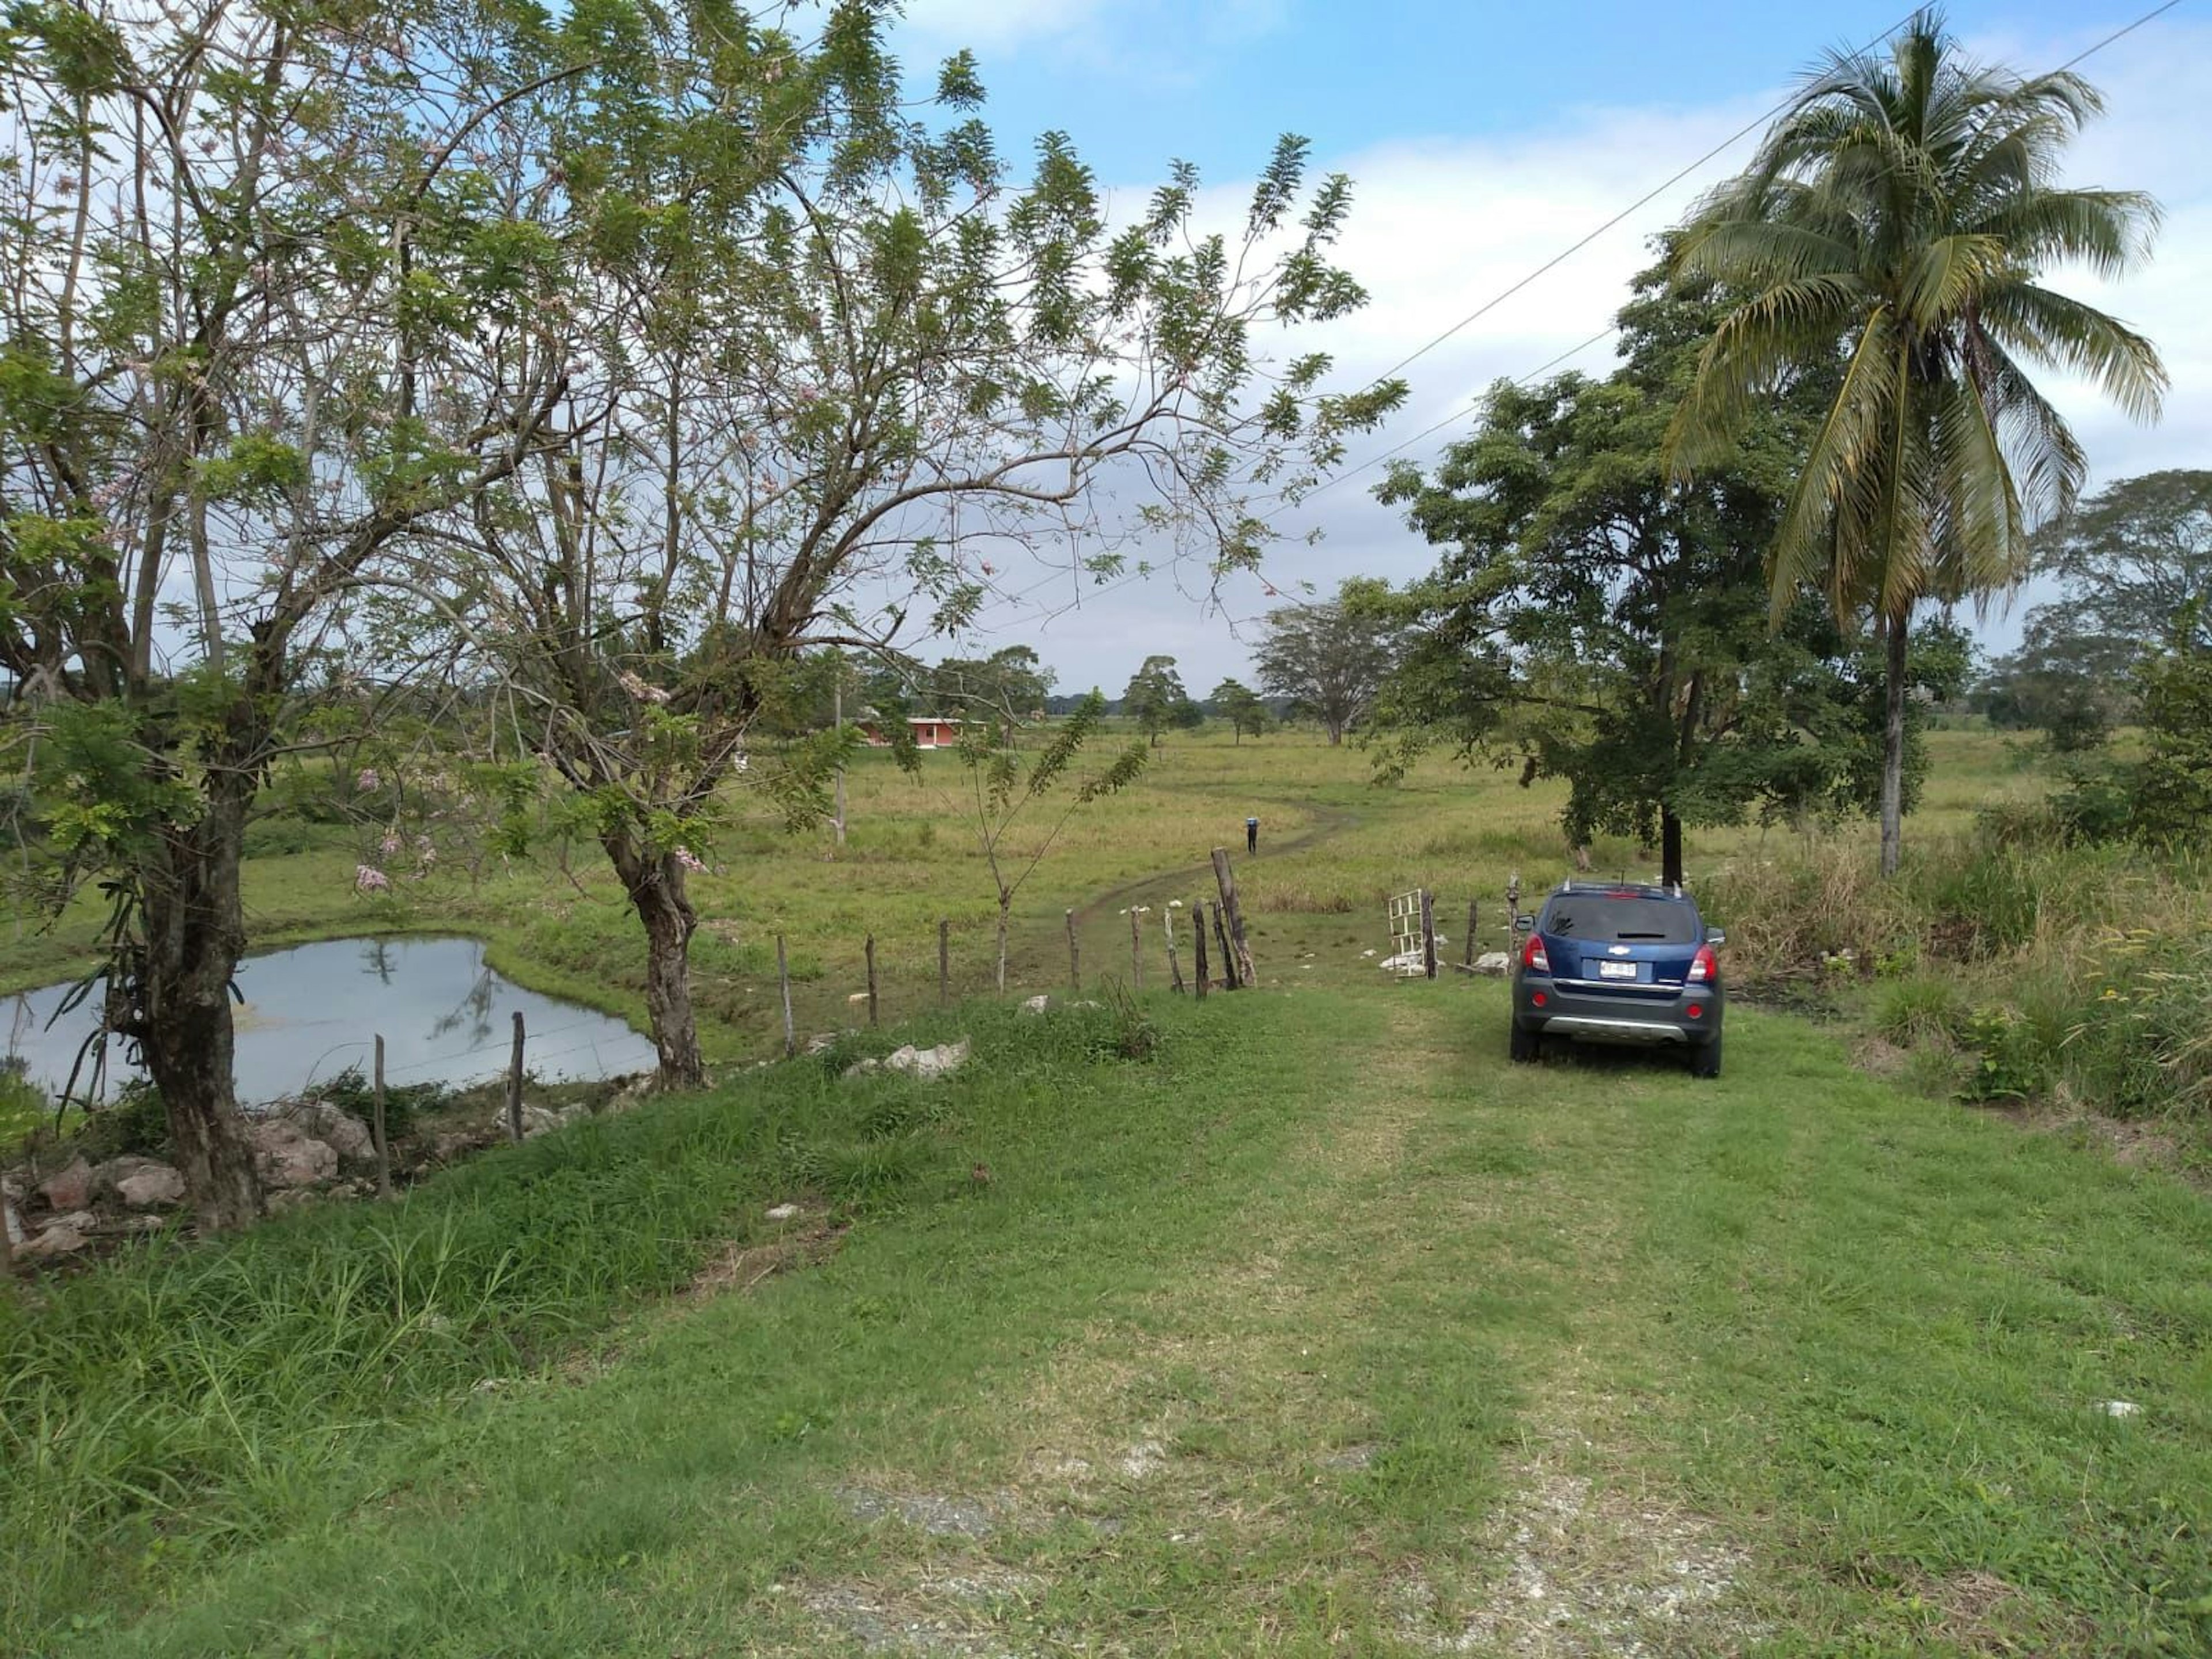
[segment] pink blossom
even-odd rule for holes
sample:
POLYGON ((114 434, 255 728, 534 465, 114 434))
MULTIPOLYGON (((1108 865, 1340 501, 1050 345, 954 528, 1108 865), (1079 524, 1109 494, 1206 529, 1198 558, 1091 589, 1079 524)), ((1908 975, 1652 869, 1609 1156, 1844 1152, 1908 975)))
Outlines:
POLYGON ((362 768, 358 773, 356 781, 357 789, 365 793, 373 793, 380 787, 380 778, 374 768, 362 768))
POLYGON ((401 849, 402 842, 398 835, 392 831, 387 831, 380 842, 380 851, 387 859, 397 854, 401 849))
POLYGON ((391 884, 389 878, 384 872, 368 865, 359 865, 356 868, 355 888, 357 892, 367 894, 389 890, 391 884))
POLYGON ((704 872, 708 867, 685 847, 678 846, 672 849, 672 855, 679 865, 688 871, 704 872))

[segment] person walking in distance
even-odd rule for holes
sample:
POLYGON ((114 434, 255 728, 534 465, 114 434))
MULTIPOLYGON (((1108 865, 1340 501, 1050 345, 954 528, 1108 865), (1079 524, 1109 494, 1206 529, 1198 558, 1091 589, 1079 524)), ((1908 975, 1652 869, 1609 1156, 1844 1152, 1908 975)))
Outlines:
POLYGON ((1255 816, 1249 816, 1245 821, 1248 854, 1256 854, 1260 819, 1255 816))

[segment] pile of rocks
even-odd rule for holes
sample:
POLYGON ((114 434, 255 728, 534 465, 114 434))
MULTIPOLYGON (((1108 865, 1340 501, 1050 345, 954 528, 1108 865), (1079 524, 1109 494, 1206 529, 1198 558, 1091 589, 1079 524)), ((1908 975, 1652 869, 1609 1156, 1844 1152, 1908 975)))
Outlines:
MULTIPOLYGON (((76 1152, 58 1169, 29 1164, 0 1172, 0 1218, 15 1256, 36 1262, 73 1256, 99 1240, 158 1229, 186 1197, 184 1177, 173 1165, 145 1156, 123 1155, 95 1164, 76 1152)), ((280 1212, 317 1199, 373 1194, 378 1163, 373 1132, 363 1121, 328 1103, 301 1100, 250 1109, 245 1113, 244 1134, 271 1212, 280 1212)), ((502 1109, 481 1120, 445 1126, 416 1146, 416 1155, 443 1164, 500 1143, 507 1138, 506 1114, 502 1109)), ((588 1115, 586 1107, 525 1105, 522 1132, 526 1140, 567 1126, 588 1115)), ((615 1110, 636 1103, 635 1094, 619 1097, 615 1110)))

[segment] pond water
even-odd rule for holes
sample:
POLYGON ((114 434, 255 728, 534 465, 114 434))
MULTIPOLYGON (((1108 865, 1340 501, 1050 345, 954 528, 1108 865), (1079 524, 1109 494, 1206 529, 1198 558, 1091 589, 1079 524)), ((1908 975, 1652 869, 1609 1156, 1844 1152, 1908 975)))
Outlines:
MULTIPOLYGON (((651 1042, 623 1022, 593 1010, 523 989, 485 966, 482 943, 461 937, 331 940, 248 957, 240 966, 236 983, 246 1001, 235 1008, 235 1079, 240 1101, 252 1103, 285 1097, 355 1065, 369 1072, 374 1034, 386 1037, 387 1080, 394 1085, 476 1083, 502 1073, 509 1059, 514 1012, 525 1015, 526 1067, 540 1079, 594 1079, 653 1068, 656 1060, 651 1042)), ((100 988, 47 1029, 70 987, 55 986, 0 1000, 0 1049, 52 1095, 58 1095, 97 1022, 100 988)), ((105 1094, 133 1073, 119 1039, 110 1039, 105 1094)), ((88 1054, 77 1090, 82 1097, 93 1061, 88 1054)))

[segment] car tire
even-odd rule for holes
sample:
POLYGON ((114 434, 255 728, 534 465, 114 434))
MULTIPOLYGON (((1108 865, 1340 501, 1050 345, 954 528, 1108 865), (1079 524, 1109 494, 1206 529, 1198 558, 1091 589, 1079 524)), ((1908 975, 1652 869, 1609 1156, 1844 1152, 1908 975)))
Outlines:
POLYGON ((1722 1074, 1723 1057, 1723 1037, 1717 1031, 1707 1041, 1692 1048, 1690 1057, 1690 1069, 1692 1076, 1714 1079, 1722 1074))
POLYGON ((1516 1020, 1510 1026, 1510 1059, 1516 1063, 1526 1063, 1538 1060, 1541 1056, 1542 1037, 1540 1032, 1525 1028, 1516 1020))

